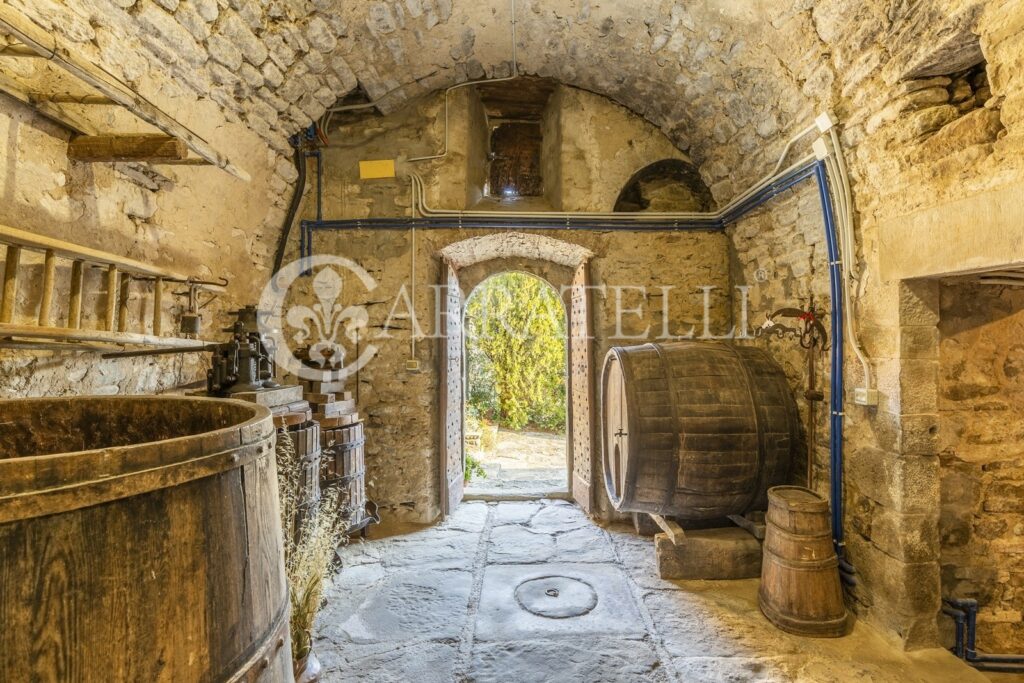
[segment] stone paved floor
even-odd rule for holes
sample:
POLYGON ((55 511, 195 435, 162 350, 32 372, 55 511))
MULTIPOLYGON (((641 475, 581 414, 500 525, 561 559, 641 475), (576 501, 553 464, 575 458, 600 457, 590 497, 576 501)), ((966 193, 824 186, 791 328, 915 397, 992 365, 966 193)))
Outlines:
POLYGON ((323 681, 421 683, 464 681, 527 683, 541 682, 824 681, 918 682, 986 680, 943 650, 931 650, 908 655, 888 647, 876 632, 858 623, 850 635, 840 639, 804 639, 778 632, 759 613, 756 602, 757 580, 668 582, 657 578, 652 540, 638 537, 625 527, 606 530, 593 525, 574 505, 564 501, 463 503, 444 524, 378 540, 357 541, 342 550, 345 566, 327 591, 327 604, 320 617, 316 650, 324 666, 323 681))
POLYGON ((530 495, 538 497, 568 491, 566 449, 566 438, 564 434, 555 434, 499 430, 495 446, 490 452, 475 448, 472 453, 482 464, 487 476, 482 478, 474 477, 466 487, 466 494, 472 496, 530 495))

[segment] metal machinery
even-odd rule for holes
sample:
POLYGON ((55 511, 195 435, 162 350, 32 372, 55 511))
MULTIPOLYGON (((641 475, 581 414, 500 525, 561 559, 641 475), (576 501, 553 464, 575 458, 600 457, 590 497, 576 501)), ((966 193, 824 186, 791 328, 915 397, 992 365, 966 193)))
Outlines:
POLYGON ((232 327, 222 330, 233 334, 230 341, 212 346, 211 368, 207 371, 207 391, 212 395, 228 395, 280 387, 274 379, 275 374, 274 351, 269 342, 260 331, 259 320, 263 313, 254 306, 250 305, 230 313, 237 317, 232 327))

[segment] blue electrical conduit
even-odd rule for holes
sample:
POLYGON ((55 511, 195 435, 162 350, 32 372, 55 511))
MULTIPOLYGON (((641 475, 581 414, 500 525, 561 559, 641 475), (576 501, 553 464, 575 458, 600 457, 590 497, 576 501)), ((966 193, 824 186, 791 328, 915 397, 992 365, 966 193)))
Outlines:
POLYGON ((830 418, 830 492, 833 538, 837 554, 847 574, 852 573, 845 559, 845 547, 842 521, 843 515, 843 430, 844 426, 843 329, 841 261, 836 239, 834 210, 829 190, 825 162, 820 160, 815 163, 815 176, 817 181, 825 226, 826 247, 832 306, 831 329, 830 418))
POLYGON ((639 232, 693 231, 697 230, 720 231, 785 191, 812 177, 816 178, 820 196, 825 229, 832 309, 832 334, 830 410, 830 486, 832 532, 843 580, 847 584, 857 583, 851 575, 856 572, 846 559, 842 522, 843 516, 843 329, 841 264, 836 239, 834 209, 829 191, 827 171, 823 160, 809 162, 780 177, 720 217, 645 220, 641 216, 626 216, 620 218, 575 216, 543 217, 518 217, 495 212, 494 218, 447 216, 374 218, 301 221, 300 257, 311 257, 313 253, 313 234, 318 231, 369 230, 449 229, 457 228, 474 229, 583 230, 639 232))
POLYGON ((719 231, 780 194, 814 175, 816 166, 811 162, 779 178, 721 217, 710 214, 706 217, 680 218, 657 218, 645 219, 642 214, 624 214, 620 217, 554 216, 518 216, 496 212, 493 217, 482 217, 478 214, 466 217, 448 216, 368 218, 331 220, 305 220, 300 223, 300 257, 312 256, 312 236, 318 231, 367 230, 450 229, 456 228, 471 229, 586 230, 606 231, 653 232, 690 231, 696 230, 719 231))
POLYGON ((956 620, 956 640, 952 650, 954 654, 979 670, 995 672, 1014 673, 1024 673, 1024 655, 988 655, 978 654, 976 648, 976 633, 978 604, 976 599, 945 599, 942 612, 956 620))

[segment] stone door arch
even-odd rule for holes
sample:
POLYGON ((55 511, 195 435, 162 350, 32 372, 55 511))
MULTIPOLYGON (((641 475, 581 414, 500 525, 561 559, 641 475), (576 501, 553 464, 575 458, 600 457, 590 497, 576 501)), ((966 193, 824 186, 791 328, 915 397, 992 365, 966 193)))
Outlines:
POLYGON ((461 501, 463 482, 464 341, 461 314, 466 294, 488 277, 501 272, 523 271, 544 279, 561 293, 567 314, 569 334, 567 356, 569 362, 567 427, 568 431, 569 486, 572 497, 588 514, 593 506, 595 410, 592 317, 589 283, 589 261, 594 254, 584 247, 542 235, 510 232, 471 238, 450 244, 439 251, 442 262, 442 283, 448 295, 440 297, 444 307, 441 364, 441 496, 443 514, 447 514, 461 501))

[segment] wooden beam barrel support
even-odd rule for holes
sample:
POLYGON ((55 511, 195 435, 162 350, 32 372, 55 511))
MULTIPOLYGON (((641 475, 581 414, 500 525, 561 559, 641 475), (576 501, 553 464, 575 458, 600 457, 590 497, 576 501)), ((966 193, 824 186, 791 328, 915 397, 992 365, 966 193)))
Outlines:
POLYGON ((102 68, 76 55, 69 46, 62 44, 55 36, 9 4, 1 3, 0 8, 0 26, 27 46, 49 59, 51 63, 64 69, 166 134, 183 140, 192 151, 218 167, 245 181, 251 180, 249 174, 237 166, 225 155, 219 152, 208 142, 102 68))
POLYGON ((673 545, 679 545, 685 538, 685 533, 679 524, 660 515, 654 514, 649 514, 650 518, 656 523, 669 538, 673 545))
POLYGON ((74 161, 85 162, 120 162, 133 161, 156 162, 179 161, 188 158, 188 148, 182 140, 164 135, 100 135, 96 136, 77 136, 68 143, 68 157, 74 161))
POLYGON ((71 286, 69 305, 69 318, 68 327, 75 329, 81 328, 82 301, 84 274, 84 263, 80 260, 75 260, 72 265, 71 279, 70 288, 71 286))
POLYGON ((45 251, 43 274, 42 291, 38 319, 39 325, 45 327, 50 325, 50 320, 52 304, 56 263, 56 254, 51 250, 45 251))
POLYGON ((107 272, 107 293, 105 315, 106 313, 105 327, 104 329, 109 332, 113 332, 117 309, 118 287, 118 271, 116 265, 109 265, 107 272))
POLYGON ((119 332, 126 332, 128 323, 129 312, 128 301, 129 303, 131 277, 125 273, 120 279, 119 309, 118 322, 117 327, 119 332))
POLYGON ((0 323, 12 323, 16 303, 18 278, 18 269, 20 264, 21 248, 17 246, 8 246, 6 251, 5 262, 2 303, 0 303, 0 323))
POLYGON ((162 310, 163 288, 163 278, 158 277, 154 280, 153 287, 154 298, 153 303, 153 328, 152 332, 154 336, 161 336, 162 332, 162 310))

